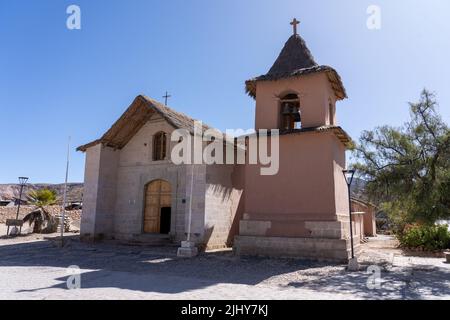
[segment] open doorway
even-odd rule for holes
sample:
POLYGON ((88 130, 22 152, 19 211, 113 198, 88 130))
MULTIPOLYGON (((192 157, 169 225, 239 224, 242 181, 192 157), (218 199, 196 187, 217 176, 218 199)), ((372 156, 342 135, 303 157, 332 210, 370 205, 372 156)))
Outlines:
POLYGON ((170 233, 171 217, 171 207, 162 207, 161 210, 160 229, 160 233, 163 234, 168 234, 170 233))
POLYGON ((155 180, 146 185, 145 192, 145 197, 143 229, 143 233, 155 233, 166 234, 170 233, 171 223, 171 188, 170 183, 164 180, 155 180))

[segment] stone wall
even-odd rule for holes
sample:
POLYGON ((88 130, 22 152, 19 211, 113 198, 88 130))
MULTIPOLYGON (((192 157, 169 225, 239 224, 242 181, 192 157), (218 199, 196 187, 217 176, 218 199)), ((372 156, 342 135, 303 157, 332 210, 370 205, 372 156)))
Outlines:
POLYGON ((174 128, 159 115, 155 114, 131 139, 122 150, 112 151, 100 145, 93 146, 87 150, 86 163, 85 215, 83 219, 82 234, 97 237, 112 237, 123 240, 132 240, 143 233, 144 197, 147 184, 158 179, 170 182, 172 194, 171 205, 172 210, 170 235, 173 240, 178 242, 186 239, 189 228, 192 240, 203 244, 205 236, 205 221, 206 165, 194 165, 194 173, 192 205, 192 214, 190 222, 188 213, 190 203, 192 167, 188 165, 174 165, 170 160, 171 151, 175 143, 169 140, 174 128), (165 160, 153 161, 153 138, 156 133, 161 131, 166 132, 168 146, 165 160))
MULTIPOLYGON (((237 255, 248 255, 286 257, 291 257, 333 261, 342 262, 347 262, 351 255, 350 242, 343 239, 309 238, 296 238, 274 237, 263 237, 241 236, 236 237, 234 248, 237 255)), ((355 252, 359 253, 359 241, 356 241, 355 252)))
POLYGON ((143 233, 143 226, 145 195, 145 189, 147 184, 155 180, 161 179, 169 182, 171 186, 172 196, 171 228, 170 235, 174 240, 181 241, 185 236, 185 214, 187 205, 186 189, 185 185, 187 175, 186 166, 174 166, 169 160, 172 147, 170 136, 174 129, 159 115, 155 114, 135 135, 120 152, 120 157, 118 169, 117 186, 114 215, 114 236, 119 239, 130 240, 143 233), (165 160, 153 161, 152 155, 153 151, 153 138, 156 133, 162 131, 166 132, 168 146, 165 160))
MULTIPOLYGON (((17 211, 17 205, 12 207, 0 207, 0 223, 6 223, 6 219, 15 219, 17 211)), ((25 215, 37 209, 35 206, 27 205, 22 205, 20 208, 19 219, 23 219, 25 215)), ((69 211, 66 211, 66 216, 70 217, 74 221, 79 221, 81 218, 81 210, 73 210, 69 211)), ((45 206, 46 210, 53 215, 59 215, 61 211, 61 206, 45 206)))
POLYGON ((114 201, 116 194, 116 182, 119 151, 99 144, 88 149, 86 153, 85 178, 85 187, 83 197, 83 215, 81 223, 81 234, 82 238, 94 239, 97 238, 111 237, 113 232, 114 201))

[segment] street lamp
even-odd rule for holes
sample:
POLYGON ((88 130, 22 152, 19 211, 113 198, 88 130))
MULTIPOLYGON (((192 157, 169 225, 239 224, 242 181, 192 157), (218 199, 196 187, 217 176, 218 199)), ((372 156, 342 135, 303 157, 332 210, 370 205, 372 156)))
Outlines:
POLYGON ((351 250, 352 258, 353 260, 354 258, 354 251, 353 234, 352 223, 351 204, 351 186, 355 172, 355 170, 343 170, 343 173, 347 184, 348 190, 349 211, 350 225, 351 250))
POLYGON ((20 188, 19 199, 17 211, 16 218, 16 220, 18 220, 20 208, 22 195, 23 189, 25 185, 28 180, 28 177, 19 177, 20 188))

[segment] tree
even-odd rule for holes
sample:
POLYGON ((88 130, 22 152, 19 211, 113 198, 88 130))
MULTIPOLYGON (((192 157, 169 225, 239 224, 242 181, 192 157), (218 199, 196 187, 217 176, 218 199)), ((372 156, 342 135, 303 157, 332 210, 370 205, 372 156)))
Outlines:
POLYGON ((46 206, 53 205, 56 203, 56 196, 57 194, 55 190, 45 189, 41 189, 39 190, 33 190, 28 193, 28 198, 31 204, 32 204, 38 207, 42 207, 46 206))
POLYGON ((31 212, 24 217, 23 221, 30 224, 34 224, 33 229, 33 233, 49 233, 56 232, 58 224, 57 219, 46 210, 46 206, 54 205, 56 202, 56 191, 48 189, 43 189, 39 190, 33 190, 29 192, 28 197, 30 203, 36 206, 36 209, 31 212))
POLYGON ((436 220, 450 217, 450 138, 449 127, 442 119, 436 110, 437 103, 434 94, 424 89, 418 103, 410 103, 410 120, 401 127, 381 126, 372 131, 365 131, 360 138, 359 142, 355 147, 355 154, 358 161, 354 166, 360 173, 362 178, 367 181, 367 192, 370 198, 381 206, 398 226, 416 222, 428 224, 433 224, 436 220))

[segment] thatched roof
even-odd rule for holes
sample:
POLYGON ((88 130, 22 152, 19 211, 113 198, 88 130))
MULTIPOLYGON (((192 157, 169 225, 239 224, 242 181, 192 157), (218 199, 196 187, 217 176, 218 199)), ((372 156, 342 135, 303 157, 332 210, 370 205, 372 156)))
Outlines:
POLYGON ((277 77, 278 76, 282 76, 290 73, 296 70, 313 67, 318 65, 315 61, 303 38, 298 35, 292 35, 285 44, 282 50, 277 59, 267 74, 267 76, 277 77))
MULTIPOLYGON (((155 113, 160 115, 172 126, 176 129, 186 129, 192 134, 194 134, 194 123, 196 120, 182 113, 176 111, 154 100, 139 94, 125 112, 101 138, 84 145, 78 147, 76 151, 81 151, 85 152, 88 148, 100 143, 113 148, 122 149, 128 142, 145 124, 155 113)), ((212 128, 204 124, 203 123, 203 131, 212 128)))
POLYGON ((337 98, 341 100, 347 97, 346 92, 340 77, 336 70, 331 67, 323 65, 318 65, 315 61, 310 51, 307 47, 305 42, 300 36, 295 34, 288 39, 276 61, 267 74, 246 81, 246 91, 251 97, 256 98, 256 83, 259 81, 274 81, 287 78, 303 76, 308 74, 317 73, 326 73, 337 98))
POLYGON ((280 132, 280 135, 292 134, 296 134, 310 132, 320 133, 325 132, 331 132, 343 143, 345 147, 350 148, 353 146, 353 142, 351 138, 345 130, 343 130, 340 126, 328 125, 324 125, 326 126, 311 127, 298 129, 284 130, 280 132))
MULTIPOLYGON (((351 148, 353 145, 353 141, 346 131, 339 126, 331 125, 325 125, 323 126, 309 127, 296 129, 282 130, 278 131, 280 136, 296 134, 315 133, 321 133, 330 132, 334 134, 343 144, 347 148, 351 148)), ((244 137, 259 137, 259 132, 254 132, 254 133, 242 135, 240 138, 244 137)), ((271 134, 270 129, 267 133, 270 137, 271 134)))

